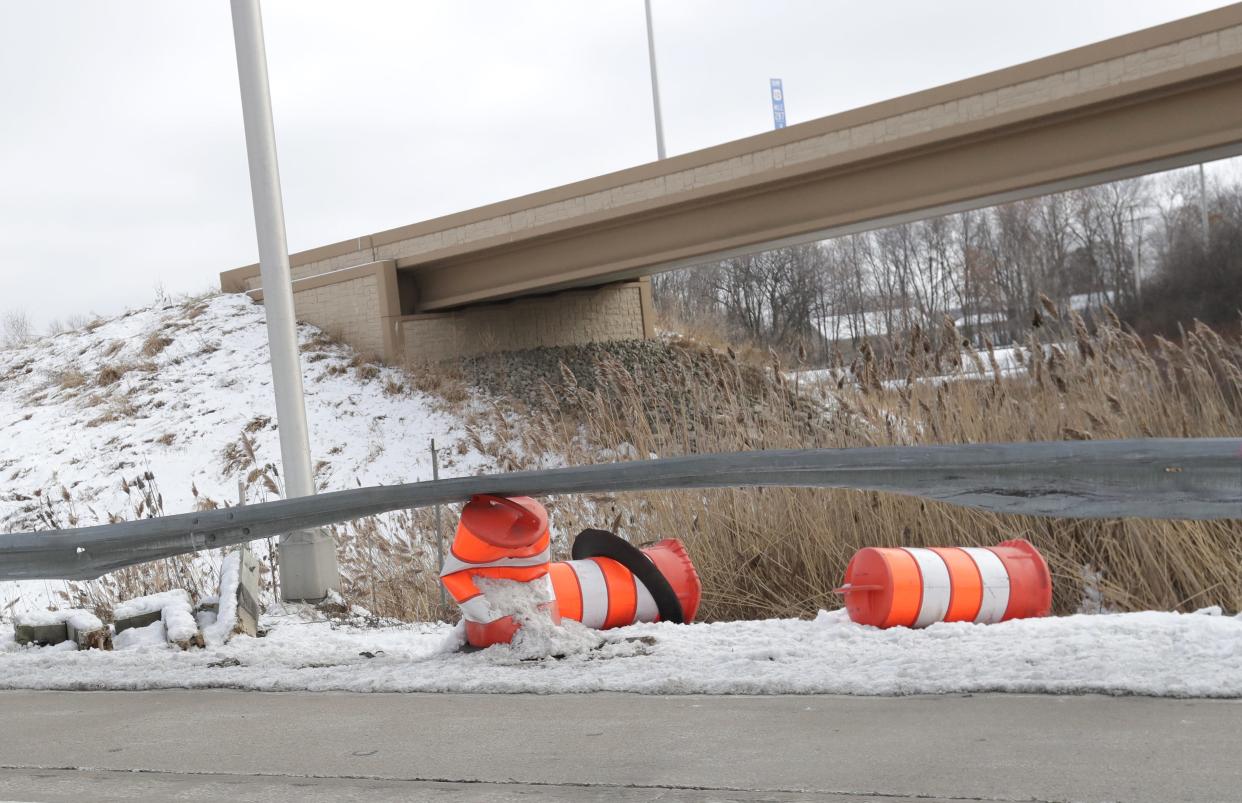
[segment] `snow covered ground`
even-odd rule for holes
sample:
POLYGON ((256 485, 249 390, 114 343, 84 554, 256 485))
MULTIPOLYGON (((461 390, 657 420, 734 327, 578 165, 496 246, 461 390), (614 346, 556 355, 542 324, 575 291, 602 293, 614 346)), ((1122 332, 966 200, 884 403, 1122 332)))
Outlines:
MULTIPOLYGON (((915 321, 921 321, 922 316, 915 308, 905 309, 895 307, 891 309, 823 316, 814 319, 814 323, 829 342, 842 342, 867 337, 882 337, 889 335, 889 323, 903 328, 915 321)), ((1098 292, 1075 294, 1065 299, 1063 308, 1081 313, 1099 310, 1114 303, 1114 293, 1102 290, 1098 292)), ((971 313, 969 320, 961 314, 960 306, 949 311, 957 328, 962 331, 969 325, 978 326, 1002 323, 1010 319, 1007 312, 995 310, 971 313)))
MULTIPOLYGON (((986 350, 960 352, 961 367, 953 373, 935 376, 921 376, 915 381, 934 384, 964 380, 978 380, 991 381, 998 370, 1002 377, 1019 376, 1025 374, 1030 351, 1021 345, 993 349, 991 356, 986 350), (992 365, 992 358, 996 361, 995 371, 992 365)), ((849 372, 830 368, 790 371, 784 375, 791 380, 810 385, 834 386, 845 376, 850 383, 856 382, 849 372)), ((907 380, 902 378, 884 381, 884 386, 890 388, 905 387, 907 380)))
MULTIPOLYGON (((135 479, 151 471, 166 514, 190 511, 208 499, 219 505, 237 503, 239 481, 252 467, 226 466, 225 448, 236 449, 244 433, 252 442, 259 466, 280 462, 263 308, 241 295, 226 295, 188 304, 159 303, 134 310, 95 327, 52 336, 22 347, 0 351, 0 533, 58 526, 80 526, 152 514, 135 509, 142 495, 135 490, 135 479)), ((465 430, 470 403, 449 412, 429 396, 410 390, 406 376, 390 368, 353 365, 353 350, 326 342, 318 329, 304 325, 300 329, 308 421, 319 487, 326 490, 431 479, 429 440, 438 442, 442 476, 470 475, 493 469, 490 460, 469 446, 465 430)), ((0 583, 0 615, 57 602, 63 583, 0 583)), ((273 496, 258 482, 251 485, 248 502, 273 496)))
POLYGON ((988 692, 1102 693, 1187 697, 1242 697, 1242 617, 1222 617, 1217 610, 1194 614, 1138 613, 1021 620, 992 625, 938 624, 921 631, 899 628, 884 631, 852 624, 841 611, 823 612, 814 620, 776 620, 686 625, 659 624, 637 625, 585 638, 582 626, 562 640, 563 657, 532 658, 530 650, 498 645, 476 653, 456 652, 458 634, 449 624, 413 624, 367 627, 323 620, 307 608, 264 617, 270 633, 264 638, 235 637, 228 645, 184 652, 170 645, 142 645, 110 652, 18 647, 9 632, 0 632, 0 689, 98 689, 227 688, 276 691, 296 690, 578 693, 608 691, 660 694, 704 693, 727 694, 831 693, 865 695, 988 692))

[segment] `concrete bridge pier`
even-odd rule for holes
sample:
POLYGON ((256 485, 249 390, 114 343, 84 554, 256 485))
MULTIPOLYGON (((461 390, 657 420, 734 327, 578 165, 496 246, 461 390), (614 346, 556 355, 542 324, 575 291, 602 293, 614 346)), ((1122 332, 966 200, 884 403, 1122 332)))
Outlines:
MULTIPOLYGON (((395 260, 379 260, 295 279, 293 283, 296 318, 320 327, 365 354, 373 355, 393 364, 419 364, 495 352, 654 337, 654 320, 650 282, 645 278, 469 306, 460 309, 417 313, 417 292, 412 282, 404 280, 395 260)), ((256 277, 225 277, 221 288, 227 292, 246 292, 258 302, 264 298, 256 277)))

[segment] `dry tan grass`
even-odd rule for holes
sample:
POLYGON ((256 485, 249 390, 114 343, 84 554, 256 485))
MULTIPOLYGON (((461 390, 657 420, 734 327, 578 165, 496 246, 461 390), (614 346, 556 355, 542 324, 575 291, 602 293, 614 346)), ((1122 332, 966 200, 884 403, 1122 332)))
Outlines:
POLYGON ((144 341, 140 350, 145 357, 152 358, 159 354, 169 345, 173 342, 172 339, 157 333, 151 333, 144 341))
MULTIPOLYGON (((404 511, 330 527, 336 540, 338 557, 342 572, 342 596, 349 602, 366 608, 376 615, 414 621, 431 621, 451 619, 455 614, 451 599, 446 604, 441 601, 438 561, 435 543, 435 522, 433 509, 422 509, 413 511, 404 511)), ((445 509, 442 521, 445 532, 445 549, 451 540, 455 519, 453 510, 445 509)))
POLYGON ((56 372, 53 376, 53 381, 59 388, 67 390, 75 389, 85 386, 88 381, 87 377, 79 370, 75 368, 71 368, 56 372))
POLYGON ((102 387, 106 387, 114 384, 122 379, 134 366, 123 363, 115 363, 103 366, 98 372, 95 379, 95 385, 102 387))
POLYGON ((453 406, 464 403, 471 397, 472 391, 459 366, 449 363, 419 363, 405 367, 411 386, 416 390, 438 398, 448 405, 453 406))
POLYGON ((330 332, 323 329, 317 329, 311 337, 300 345, 300 351, 304 353, 320 351, 326 349, 337 349, 343 346, 344 342, 339 333, 335 332, 330 332))
POLYGON ((92 402, 90 406, 99 409, 97 415, 86 422, 85 427, 92 428, 113 422, 130 420, 137 416, 139 410, 126 396, 116 396, 111 398, 92 402))

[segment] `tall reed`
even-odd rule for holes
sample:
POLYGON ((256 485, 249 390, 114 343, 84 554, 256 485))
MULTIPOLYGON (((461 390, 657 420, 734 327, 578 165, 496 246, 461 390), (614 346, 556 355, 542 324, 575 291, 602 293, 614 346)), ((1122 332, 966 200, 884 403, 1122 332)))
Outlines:
MULTIPOLYGON (((850 365, 811 374, 789 374, 778 364, 758 369, 727 351, 675 348, 664 366, 630 368, 602 360, 591 392, 578 389, 571 378, 547 394, 558 402, 526 428, 523 451, 558 450, 572 462, 756 449, 1130 438, 1236 436, 1242 432, 1242 347, 1199 324, 1173 341, 1142 342, 1111 317, 1091 328, 1076 315, 1052 332, 1032 330, 1027 345, 1008 354, 963 352, 951 323, 936 337, 917 332, 905 343, 891 343, 883 359, 866 348, 850 365)), ((862 546, 989 545, 1010 537, 1027 537, 1046 555, 1053 570, 1056 612, 1074 612, 1089 597, 1112 609, 1192 609, 1218 603, 1231 611, 1242 607, 1242 523, 1055 519, 991 514, 905 497, 857 491, 770 488, 634 494, 552 500, 556 523, 564 530, 609 524, 637 543, 674 535, 685 540, 704 581, 704 616, 711 619, 809 615, 840 603, 834 592, 850 556, 862 546)))

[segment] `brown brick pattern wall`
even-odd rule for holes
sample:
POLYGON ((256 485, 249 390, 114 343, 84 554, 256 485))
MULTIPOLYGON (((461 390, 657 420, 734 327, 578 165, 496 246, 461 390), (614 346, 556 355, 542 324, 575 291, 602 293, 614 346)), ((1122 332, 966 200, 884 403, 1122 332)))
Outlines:
MULTIPOLYGON (((372 354, 394 360, 399 358, 395 326, 400 313, 395 297, 396 290, 395 265, 391 262, 377 262, 296 280, 293 284, 293 300, 297 319, 317 326, 334 336, 340 338, 361 353, 372 354)), ((262 299, 262 289, 248 291, 257 301, 262 299)))
POLYGON ((452 312, 407 316, 400 319, 405 361, 411 363, 435 362, 456 357, 541 347, 644 338, 649 330, 650 321, 644 321, 643 283, 635 282, 589 289, 568 291, 552 296, 521 299, 509 302, 480 305, 452 312))
POLYGON ((293 293, 297 319, 316 325, 349 344, 361 353, 383 354, 383 342, 377 280, 373 275, 293 293))

